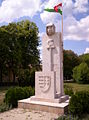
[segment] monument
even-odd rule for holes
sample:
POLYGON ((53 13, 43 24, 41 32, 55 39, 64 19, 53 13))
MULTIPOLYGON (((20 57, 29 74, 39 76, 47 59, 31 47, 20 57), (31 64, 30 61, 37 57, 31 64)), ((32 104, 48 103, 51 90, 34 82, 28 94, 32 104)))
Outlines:
POLYGON ((56 32, 55 27, 56 26, 52 23, 48 23, 46 27, 46 34, 43 35, 42 40, 42 71, 38 72, 35 73, 35 96, 33 96, 30 98, 24 100, 20 100, 18 103, 18 107, 26 108, 43 111, 48 112, 52 112, 58 114, 63 114, 67 111, 68 105, 68 101, 69 97, 68 95, 64 95, 63 82, 63 49, 62 36, 60 32, 56 32))

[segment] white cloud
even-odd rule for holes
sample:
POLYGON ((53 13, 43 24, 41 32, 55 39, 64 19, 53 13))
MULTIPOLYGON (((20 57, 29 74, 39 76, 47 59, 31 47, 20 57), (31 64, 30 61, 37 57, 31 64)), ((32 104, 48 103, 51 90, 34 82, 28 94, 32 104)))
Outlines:
POLYGON ((82 20, 78 21, 72 16, 71 17, 67 17, 64 22, 64 29, 65 27, 64 32, 64 39, 67 40, 65 39, 70 40, 85 40, 89 41, 89 23, 88 19, 89 21, 89 16, 86 17, 81 19, 82 20), (67 22, 70 21, 72 22, 67 22))
POLYGON ((64 17, 69 16, 73 14, 73 10, 74 4, 72 0, 64 0, 63 3, 64 1, 63 13, 64 17))
POLYGON ((54 23, 57 15, 55 13, 51 13, 51 14, 48 12, 44 11, 44 12, 40 14, 40 16, 43 22, 47 24, 49 22, 53 22, 54 23))
POLYGON ((74 5, 75 9, 75 12, 82 12, 80 13, 84 12, 87 12, 88 10, 88 6, 87 8, 88 2, 88 0, 74 0, 76 1, 74 5))
MULTIPOLYGON (((8 22, 8 23, 21 17, 26 16, 32 17, 39 11, 40 11, 45 8, 52 8, 56 5, 63 1, 63 7, 64 25, 64 39, 67 40, 85 40, 89 41, 89 14, 87 17, 83 18, 80 19, 80 21, 76 20, 76 18, 72 15, 74 14, 83 13, 87 12, 88 8, 88 0, 75 0, 75 2, 72 1, 74 0, 46 0, 42 3, 41 4, 41 0, 10 0, 6 0, 4 1, 3 1, 1 6, 0 7, 0 23, 4 22, 8 22)), ((56 26, 57 31, 61 31, 61 15, 53 13, 49 13, 49 12, 44 11, 40 14, 41 20, 42 18, 43 23, 47 24, 49 22, 53 22, 56 26)))
POLYGON ((85 50, 84 54, 89 53, 89 48, 85 48, 87 49, 85 50))
MULTIPOLYGON (((64 25, 64 40, 84 40, 89 41, 89 16, 84 17, 86 18, 82 18, 78 21, 73 15, 74 13, 75 15, 78 14, 80 11, 80 13, 84 13, 87 12, 88 8, 87 9, 88 4, 88 0, 75 0, 75 2, 74 2, 71 0, 63 0, 64 7, 63 8, 64 23, 63 27, 64 25)), ((42 14, 41 12, 41 16, 40 14, 42 20, 44 23, 53 22, 55 24, 57 31, 61 31, 61 16, 57 14, 54 13, 44 12, 42 14)), ((59 3, 60 2, 62 1, 60 0, 61 1, 57 0, 59 1, 55 0, 50 1, 52 0, 49 1, 49 2, 45 4, 45 8, 49 7, 50 8, 54 6, 54 5, 59 3)))
MULTIPOLYGON (((57 14, 53 13, 50 14, 49 12, 43 11, 44 12, 40 14, 40 16, 43 22, 47 24, 49 22, 53 22, 54 23, 57 16, 57 14)), ((49 0, 49 2, 45 2, 44 7, 45 8, 52 8, 59 3, 59 0, 49 0)))
MULTIPOLYGON (((62 2, 63 6, 63 15, 65 19, 67 16, 72 16, 74 14, 82 13, 87 12, 89 8, 88 7, 88 0, 75 0, 75 2, 72 1, 74 0, 50 0, 46 2, 45 2, 43 6, 45 8, 52 8, 56 5, 62 2)), ((40 14, 42 21, 45 23, 50 22, 48 21, 54 22, 54 21, 58 15, 54 13, 49 13, 44 11, 44 12, 40 14)))
POLYGON ((34 0, 7 0, 3 1, 2 5, 0 7, 0 20, 1 24, 3 22, 11 22, 15 19, 17 19, 24 16, 28 16, 33 17, 37 12, 38 11, 40 10, 41 0, 36 0, 38 1, 34 0))
MULTIPOLYGON (((64 16, 68 16, 72 14, 73 3, 72 0, 68 0, 67 2, 66 0, 49 0, 49 2, 47 2, 44 4, 44 8, 53 8, 56 5, 62 2, 63 3, 63 11, 66 11, 62 13, 64 14, 64 16), (63 2, 62 1, 63 1, 63 2)), ((56 23, 58 21, 58 19, 61 19, 61 15, 57 14, 57 13, 49 13, 49 12, 45 12, 45 11, 43 13, 40 14, 40 16, 42 20, 44 23, 53 22, 53 23, 56 23), (56 19, 57 21, 55 21, 56 19), (58 15, 59 15, 59 18, 58 15)))

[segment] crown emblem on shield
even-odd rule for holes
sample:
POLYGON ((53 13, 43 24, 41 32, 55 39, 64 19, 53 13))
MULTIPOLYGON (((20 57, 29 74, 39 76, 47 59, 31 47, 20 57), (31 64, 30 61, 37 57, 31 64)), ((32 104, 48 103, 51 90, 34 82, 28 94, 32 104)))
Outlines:
POLYGON ((39 76, 39 86, 42 92, 46 92, 50 89, 51 83, 51 77, 49 76, 39 76))

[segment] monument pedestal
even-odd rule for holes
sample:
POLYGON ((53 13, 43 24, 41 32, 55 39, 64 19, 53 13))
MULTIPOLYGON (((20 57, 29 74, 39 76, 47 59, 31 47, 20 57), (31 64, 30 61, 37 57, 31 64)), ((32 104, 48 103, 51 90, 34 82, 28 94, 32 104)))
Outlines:
POLYGON ((67 113, 68 109, 69 97, 68 95, 64 95, 64 93, 57 93, 56 88, 56 73, 53 71, 49 71, 51 72, 36 72, 35 77, 35 96, 30 97, 30 98, 18 101, 18 107, 21 108, 32 110, 41 111, 45 112, 54 113, 59 115, 60 114, 62 115, 67 113))
POLYGON ((67 113, 68 112, 68 108, 69 100, 67 100, 64 102, 60 103, 48 102, 42 101, 42 98, 40 101, 35 99, 34 97, 34 100, 31 100, 31 98, 27 98, 29 99, 26 99, 18 101, 18 107, 20 108, 32 110, 40 111, 52 113, 59 115, 62 115, 67 113))
POLYGON ((58 98, 58 97, 54 99, 41 98, 37 98, 36 96, 33 96, 29 99, 32 101, 38 101, 45 102, 56 103, 60 103, 64 102, 69 99, 69 96, 67 95, 63 95, 65 96, 62 96, 58 98))

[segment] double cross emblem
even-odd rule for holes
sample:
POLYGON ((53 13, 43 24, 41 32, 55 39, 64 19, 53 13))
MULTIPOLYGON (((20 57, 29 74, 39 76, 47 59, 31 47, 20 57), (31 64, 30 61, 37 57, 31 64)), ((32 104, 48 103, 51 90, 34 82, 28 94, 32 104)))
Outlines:
POLYGON ((49 76, 39 76, 39 86, 42 92, 47 92, 49 89, 51 85, 51 77, 49 76))

